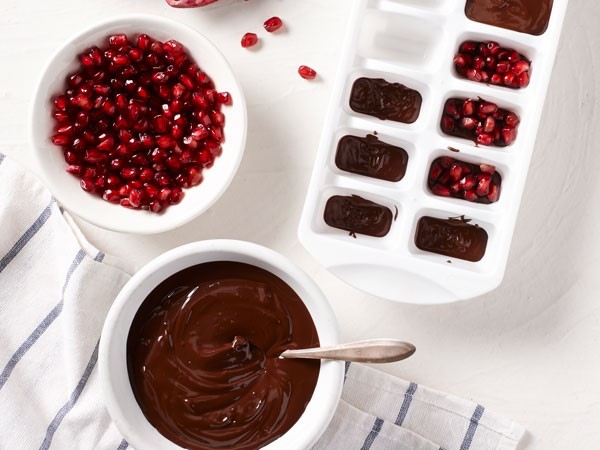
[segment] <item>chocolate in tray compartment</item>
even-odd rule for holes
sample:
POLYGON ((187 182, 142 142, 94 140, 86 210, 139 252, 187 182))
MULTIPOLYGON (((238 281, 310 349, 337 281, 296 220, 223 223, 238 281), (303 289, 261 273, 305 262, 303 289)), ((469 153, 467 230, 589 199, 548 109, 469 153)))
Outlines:
POLYGON ((442 131, 446 134, 470 140, 477 145, 504 147, 513 144, 517 137, 517 129, 521 119, 513 112, 499 107, 495 104, 480 98, 478 100, 470 98, 450 98, 445 103, 440 125, 442 131))
POLYGON ((363 198, 357 195, 345 196, 336 195, 329 198, 326 204, 324 214, 324 219, 327 224, 332 227, 348 231, 352 234, 357 233, 377 237, 382 237, 388 234, 393 220, 393 216, 391 210, 384 206, 363 198))
POLYGON ((340 169, 345 171, 378 179, 395 182, 400 181, 404 176, 406 172, 408 161, 408 154, 403 148, 392 145, 379 140, 376 136, 370 134, 365 137, 360 137, 351 135, 347 135, 341 138, 338 144, 335 159, 336 166, 340 169))
POLYGON ((469 220, 464 218, 464 216, 455 218, 441 219, 428 216, 420 217, 417 227, 415 238, 415 245, 421 250, 425 251, 474 262, 480 261, 483 257, 486 250, 488 238, 487 232, 482 228, 477 225, 468 224, 469 220))
POLYGON ((494 203, 499 200, 502 180, 501 176, 496 170, 495 166, 488 164, 473 164, 447 156, 443 156, 434 160, 431 165, 428 177, 428 186, 433 194, 444 197, 451 197, 484 204, 494 203))
POLYGON ((553 0, 467 0, 465 9, 465 13, 469 19, 479 22, 503 28, 533 35, 540 35, 544 33, 548 26, 553 4, 553 0))
POLYGON ((384 120, 390 120, 409 124, 415 122, 419 116, 422 100, 421 94, 417 91, 407 87, 399 83, 391 83, 381 78, 374 79, 372 78, 361 77, 354 81, 350 95, 349 105, 353 111, 375 117, 384 120))

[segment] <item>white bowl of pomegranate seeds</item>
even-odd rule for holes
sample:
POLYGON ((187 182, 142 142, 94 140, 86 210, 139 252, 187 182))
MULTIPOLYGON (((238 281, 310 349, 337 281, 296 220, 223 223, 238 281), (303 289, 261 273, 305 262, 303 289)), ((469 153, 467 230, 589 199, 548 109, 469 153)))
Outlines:
POLYGON ((69 211, 89 222, 110 230, 132 233, 149 234, 167 231, 192 220, 211 206, 224 192, 233 178, 243 155, 247 126, 246 107, 242 91, 226 59, 210 41, 192 28, 168 19, 146 15, 136 15, 116 18, 91 27, 64 44, 52 58, 41 77, 35 98, 32 120, 32 141, 43 178, 59 202, 69 211))

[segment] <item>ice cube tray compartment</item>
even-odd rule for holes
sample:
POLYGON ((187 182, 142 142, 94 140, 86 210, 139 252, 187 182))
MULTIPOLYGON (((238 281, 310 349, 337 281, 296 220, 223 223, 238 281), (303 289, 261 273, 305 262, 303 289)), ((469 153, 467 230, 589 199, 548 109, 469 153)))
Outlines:
POLYGON ((299 228, 299 237, 304 246, 325 266, 340 278, 364 291, 393 300, 417 303, 445 303, 477 296, 494 289, 502 280, 514 227, 565 11, 568 0, 556 0, 547 31, 538 37, 468 20, 464 12, 466 0, 355 0, 353 6, 349 29, 299 228), (506 147, 478 146, 473 141, 448 135, 442 131, 440 124, 446 99, 480 97, 518 115, 520 120, 516 141, 506 147), (521 90, 475 82, 457 75, 453 60, 461 44, 467 40, 480 42, 495 41, 502 47, 514 49, 531 61, 529 85, 521 90), (495 166, 502 179, 499 201, 488 204, 434 195, 428 185, 429 170, 433 161, 442 155, 476 165, 484 163, 495 166), (421 250, 415 244, 416 227, 421 217, 428 216, 444 219, 463 215, 486 231, 488 238, 485 254, 480 261, 472 262, 421 250), (381 180, 339 169, 335 160, 339 140, 346 135, 363 137, 374 133, 380 141, 403 148, 409 156, 404 178, 397 182, 381 180), (361 77, 397 82, 420 93, 422 100, 419 116, 415 122, 407 123, 384 120, 354 111, 349 103, 352 86, 361 77), (384 206, 398 214, 386 236, 374 237, 358 234, 354 238, 349 232, 326 225, 324 217, 327 199, 336 195, 356 195, 384 206))

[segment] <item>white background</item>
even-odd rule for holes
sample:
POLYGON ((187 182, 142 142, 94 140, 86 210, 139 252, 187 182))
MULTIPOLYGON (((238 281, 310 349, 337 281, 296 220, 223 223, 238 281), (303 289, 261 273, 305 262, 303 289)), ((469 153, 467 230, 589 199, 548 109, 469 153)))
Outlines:
POLYGON ((324 270, 299 244, 296 232, 343 39, 351 0, 221 0, 216 6, 191 10, 172 10, 161 0, 2 0, 0 4, 0 150, 35 171, 28 139, 28 110, 37 77, 50 54, 67 38, 100 19, 127 12, 155 13, 183 21, 209 36, 226 55, 243 86, 248 101, 249 131, 246 153, 237 176, 221 200, 200 218, 173 232, 143 238, 109 232, 79 222, 86 236, 103 251, 126 259, 137 267, 165 250, 190 241, 213 238, 237 238, 266 245, 293 259, 315 279, 333 303, 344 340, 384 337, 401 338, 415 343, 419 351, 407 362, 380 367, 386 372, 473 400, 523 424, 528 430, 523 449, 600 449, 600 212, 598 196, 600 192, 600 104, 597 96, 600 89, 600 1, 572 0, 568 11, 504 281, 493 293, 470 301, 445 306, 423 307, 387 302, 352 289, 324 270), (239 40, 246 31, 261 31, 262 22, 275 14, 283 18, 287 32, 265 36, 261 46, 251 52, 240 47, 239 40), (309 83, 295 73, 299 64, 311 65, 320 73, 320 79, 309 83))

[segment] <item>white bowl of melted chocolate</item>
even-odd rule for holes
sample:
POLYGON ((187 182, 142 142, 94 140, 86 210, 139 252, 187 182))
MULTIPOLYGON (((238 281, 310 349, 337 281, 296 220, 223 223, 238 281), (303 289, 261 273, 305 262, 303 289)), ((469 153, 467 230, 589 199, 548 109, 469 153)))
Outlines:
POLYGON ((264 247, 240 241, 219 240, 192 243, 167 252, 149 263, 133 276, 116 299, 105 323, 100 348, 100 372, 107 409, 119 430, 133 448, 206 450, 219 449, 302 449, 310 447, 322 433, 333 416, 341 391, 343 379, 343 364, 339 362, 284 359, 278 357, 284 350, 334 344, 338 341, 335 317, 323 294, 311 279, 286 258, 264 247))

